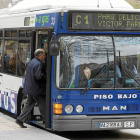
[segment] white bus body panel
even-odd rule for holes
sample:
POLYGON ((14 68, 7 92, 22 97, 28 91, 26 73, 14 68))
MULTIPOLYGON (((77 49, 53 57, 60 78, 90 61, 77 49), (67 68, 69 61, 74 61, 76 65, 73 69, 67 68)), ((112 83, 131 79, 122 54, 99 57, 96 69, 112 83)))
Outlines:
POLYGON ((106 0, 100 0, 99 3, 99 8, 111 8, 111 6, 110 1, 106 0))
POLYGON ((124 0, 81 0, 70 0, 72 1, 60 0, 24 0, 13 7, 9 9, 1 10, 0 13, 0 28, 18 28, 35 27, 35 26, 36 15, 40 14, 53 13, 62 12, 60 11, 66 12, 69 10, 77 10, 96 11, 117 11, 136 12, 140 12, 140 10, 133 9, 133 7, 124 0), (24 23, 25 17, 30 17, 30 25, 28 26, 24 26, 24 23))
MULTIPOLYGON (((15 17, 11 16, 9 16, 11 17, 7 16, 4 18, 0 18, 0 27, 3 28, 13 28, 24 27, 24 22, 25 16, 21 16, 20 15, 16 16, 13 16, 15 17)), ((31 21, 34 21, 29 23, 31 24, 27 27, 34 27, 35 25, 35 20, 36 16, 34 15, 32 15, 27 17, 30 17, 31 21)))
POLYGON ((1 73, 0 74, 0 107, 12 113, 17 114, 17 98, 18 92, 21 86, 22 87, 23 85, 23 81, 25 81, 21 78, 5 74, 1 73))
POLYGON ((36 10, 45 9, 53 9, 60 8, 77 7, 75 8, 84 7, 100 8, 104 7, 111 8, 117 8, 115 7, 120 8, 118 7, 123 8, 127 8, 132 9, 133 7, 124 0, 85 0, 87 1, 83 0, 75 0, 77 1, 73 0, 68 1, 66 0, 25 0, 16 5, 12 8, 11 8, 10 12, 20 12, 20 11, 24 12, 36 10))

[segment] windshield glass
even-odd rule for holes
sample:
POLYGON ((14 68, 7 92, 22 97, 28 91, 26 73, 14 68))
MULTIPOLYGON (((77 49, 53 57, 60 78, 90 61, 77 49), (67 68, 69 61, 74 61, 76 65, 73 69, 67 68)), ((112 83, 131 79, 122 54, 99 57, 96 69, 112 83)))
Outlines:
POLYGON ((120 87, 125 88, 129 88, 140 87, 140 76, 139 78, 140 72, 140 37, 114 37, 116 52, 116 73, 120 74, 118 80, 116 77, 116 81, 120 83, 120 87))
POLYGON ((57 87, 62 88, 84 88, 88 86, 91 88, 130 88, 139 87, 140 56, 139 57, 140 48, 139 44, 140 44, 140 37, 114 37, 115 49, 113 46, 113 41, 111 36, 62 36, 59 38, 60 44, 60 53, 57 57, 56 70, 56 83, 57 87), (114 58, 116 58, 116 62, 114 64, 114 58))

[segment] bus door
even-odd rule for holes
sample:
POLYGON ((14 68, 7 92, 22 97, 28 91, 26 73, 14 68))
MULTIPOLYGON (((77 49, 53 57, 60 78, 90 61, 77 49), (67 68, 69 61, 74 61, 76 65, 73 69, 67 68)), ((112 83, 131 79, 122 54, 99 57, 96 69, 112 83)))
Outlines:
MULTIPOLYGON (((44 84, 49 83, 50 84, 51 80, 50 82, 51 62, 51 58, 48 53, 48 46, 50 39, 51 41, 52 31, 46 30, 36 30, 36 49, 37 49, 41 48, 45 50, 46 54, 46 57, 43 63, 43 72, 46 76, 46 83, 44 84)), ((47 123, 47 127, 45 128, 49 128, 50 126, 50 99, 51 101, 50 96, 51 98, 50 93, 50 85, 49 85, 47 86, 46 84, 47 89, 46 87, 47 92, 46 90, 47 95, 46 99, 47 99, 46 103, 47 103, 46 108, 46 112, 47 116, 46 114, 47 121, 46 119, 44 123, 42 123, 42 119, 39 109, 37 102, 33 110, 32 118, 31 119, 36 122, 36 123, 42 127, 45 127, 45 123, 47 123), (49 86, 49 88, 47 87, 49 86)), ((45 83, 41 83, 43 84, 45 83)), ((41 85, 43 86, 45 85, 41 85)))

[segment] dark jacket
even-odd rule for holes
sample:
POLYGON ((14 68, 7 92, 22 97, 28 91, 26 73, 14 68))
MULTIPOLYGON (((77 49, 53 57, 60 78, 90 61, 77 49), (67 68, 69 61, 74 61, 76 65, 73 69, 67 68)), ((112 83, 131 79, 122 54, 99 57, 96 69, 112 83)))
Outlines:
POLYGON ((37 58, 33 58, 35 59, 32 59, 28 66, 26 71, 25 82, 23 90, 23 93, 30 95, 38 95, 39 93, 39 85, 40 81, 44 81, 43 80, 45 81, 45 77, 42 72, 42 62, 37 58))

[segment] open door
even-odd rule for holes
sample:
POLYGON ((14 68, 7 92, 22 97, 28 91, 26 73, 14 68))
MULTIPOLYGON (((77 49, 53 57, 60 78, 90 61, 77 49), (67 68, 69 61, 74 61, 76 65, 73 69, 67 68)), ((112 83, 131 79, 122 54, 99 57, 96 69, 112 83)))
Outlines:
POLYGON ((41 115, 39 109, 38 105, 36 104, 33 110, 32 118, 32 122, 33 121, 38 125, 44 128, 49 129, 51 128, 51 72, 52 62, 50 54, 49 55, 48 51, 49 41, 50 43, 52 36, 52 32, 54 31, 50 30, 37 30, 36 33, 36 49, 41 48, 45 50, 46 52, 46 57, 44 62, 43 63, 43 71, 46 75, 46 81, 47 79, 46 84, 47 82, 46 89, 46 118, 45 123, 43 123, 41 115))
MULTIPOLYGON (((46 77, 47 81, 46 84, 47 82, 46 88, 47 86, 46 93, 46 117, 45 124, 45 128, 50 129, 51 127, 51 75, 52 61, 52 57, 51 57, 49 52, 48 50, 47 56, 47 79, 46 77)), ((51 40, 52 36, 52 32, 54 31, 51 30, 49 31, 48 32, 48 49, 49 51, 49 46, 50 48, 49 44, 51 40)))

